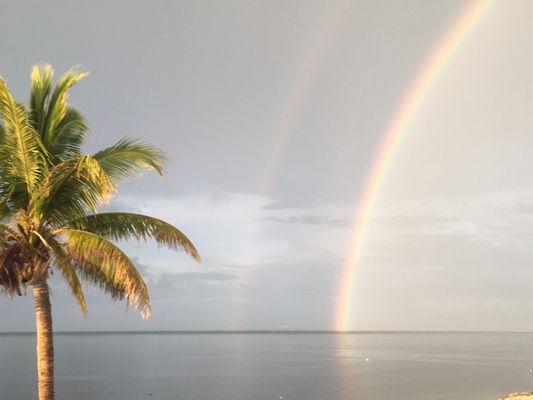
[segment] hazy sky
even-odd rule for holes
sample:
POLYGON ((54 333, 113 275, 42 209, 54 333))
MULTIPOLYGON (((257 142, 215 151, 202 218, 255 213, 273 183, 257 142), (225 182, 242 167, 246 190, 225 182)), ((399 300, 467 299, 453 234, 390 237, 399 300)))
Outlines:
MULTIPOLYGON (((352 216, 379 142, 403 95, 420 66, 468 1, 387 0, 151 1, 2 1, 1 71, 19 100, 27 100, 29 70, 34 63, 49 62, 60 72, 79 63, 93 73, 75 88, 71 101, 85 112, 93 132, 87 150, 109 145, 125 135, 141 138, 163 148, 171 159, 163 180, 151 175, 125 185, 111 207, 146 212, 178 225, 197 245, 205 261, 198 266, 184 256, 149 245, 121 244, 133 257, 147 280, 153 303, 153 319, 145 321, 122 303, 113 303, 93 289, 88 289, 89 316, 84 318, 62 283, 53 281, 54 316, 56 329, 274 329, 285 326, 297 329, 328 329, 333 326, 342 266, 347 250, 352 216), (286 129, 288 139, 279 148, 274 140, 279 129, 286 129)), ((357 271, 352 313, 353 329, 450 329, 533 330, 533 156, 533 109, 532 2, 528 0, 498 0, 464 42, 438 80, 392 160, 369 227, 369 233, 357 271)), ((32 298, 0 299, 0 330, 32 330, 34 326, 32 298)))

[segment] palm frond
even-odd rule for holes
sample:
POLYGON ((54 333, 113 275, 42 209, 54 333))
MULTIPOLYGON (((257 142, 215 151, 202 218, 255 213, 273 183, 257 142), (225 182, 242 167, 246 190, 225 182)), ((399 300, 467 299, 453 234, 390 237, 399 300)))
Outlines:
POLYGON ((153 239, 159 244, 175 250, 183 250, 197 261, 201 260, 198 252, 193 244, 179 229, 168 223, 156 218, 139 214, 122 212, 111 212, 91 215, 69 222, 69 226, 91 232, 111 240, 125 240, 132 239, 145 241, 149 238, 153 239))
POLYGON ((23 248, 19 243, 11 241, 9 242, 3 242, 0 251, 0 290, 11 296, 16 295, 22 295, 22 290, 27 281, 24 280, 24 265, 23 248))
POLYGON ((53 167, 39 189, 31 199, 30 210, 34 217, 46 220, 56 226, 70 220, 79 218, 89 212, 95 212, 103 204, 107 203, 116 190, 106 173, 92 156, 82 156, 62 162, 53 167))
POLYGON ((71 263, 69 259, 60 245, 54 242, 51 245, 53 252, 56 266, 61 272, 63 277, 67 283, 74 297, 78 303, 84 315, 88 314, 87 307, 81 283, 73 265, 71 263))
POLYGON ((68 110, 68 93, 70 88, 76 83, 89 75, 89 72, 82 72, 80 67, 73 67, 62 76, 57 83, 50 97, 45 124, 43 131, 42 138, 45 147, 54 142, 54 138, 57 133, 56 129, 66 115, 68 110))
POLYGON ((43 134, 44 127, 46 119, 47 104, 51 89, 54 72, 50 65, 37 65, 33 67, 30 75, 31 81, 29 117, 29 120, 34 129, 41 135, 43 134))
POLYGON ((146 317, 150 316, 150 302, 146 284, 130 259, 116 246, 107 240, 95 234, 81 230, 64 228, 60 231, 65 240, 63 247, 66 255, 71 259, 73 264, 82 277, 98 285, 115 299, 127 298, 128 304, 132 304, 146 317))
POLYGON ((46 248, 50 250, 54 258, 56 267, 62 272, 63 277, 66 281, 72 293, 79 305, 84 315, 87 315, 87 308, 83 292, 81 283, 75 271, 68 258, 61 247, 54 238, 46 238, 40 233, 36 231, 31 232, 36 236, 46 248))
MULTIPOLYGON (((3 197, 0 201, 0 221, 4 221, 10 217, 13 213, 11 209, 9 208, 8 203, 8 199, 4 198, 3 197)), ((3 229, 2 227, 0 230, 3 229)))
POLYGON ((153 170, 162 176, 163 163, 165 158, 163 154, 159 149, 139 140, 124 138, 114 145, 94 154, 94 157, 114 182, 119 182, 126 178, 133 177, 140 174, 146 170, 153 170))
POLYGON ((50 155, 55 162, 63 161, 69 158, 79 156, 81 153, 81 148, 89 129, 85 119, 81 113, 76 109, 68 105, 64 116, 55 129, 55 133, 51 139, 47 144, 47 149, 50 155))
POLYGON ((4 80, 0 78, 0 114, 4 131, 4 140, 0 147, 0 177, 4 180, 9 182, 9 186, 12 191, 25 189, 27 193, 31 193, 46 168, 44 160, 44 154, 42 146, 37 133, 29 123, 26 117, 26 113, 24 107, 16 102, 13 98, 4 80))

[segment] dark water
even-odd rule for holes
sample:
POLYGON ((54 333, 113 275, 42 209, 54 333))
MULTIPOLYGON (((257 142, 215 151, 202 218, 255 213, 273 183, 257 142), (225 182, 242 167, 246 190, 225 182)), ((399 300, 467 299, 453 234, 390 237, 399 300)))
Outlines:
MULTIPOLYGON (((95 400, 176 399, 199 400, 261 400, 420 399, 495 399, 508 392, 533 389, 533 334, 473 334, 410 333, 334 334, 127 334, 72 334, 56 336, 57 400, 95 400)), ((0 335, 0 399, 35 399, 34 337, 30 335, 0 335)))

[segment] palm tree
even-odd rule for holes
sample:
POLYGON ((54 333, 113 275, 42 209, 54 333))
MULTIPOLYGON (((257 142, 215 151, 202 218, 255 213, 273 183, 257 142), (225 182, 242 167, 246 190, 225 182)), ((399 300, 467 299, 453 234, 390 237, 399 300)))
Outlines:
POLYGON ((34 67, 31 74, 31 89, 28 109, 14 100, 4 80, 0 76, 0 289, 11 296, 25 294, 28 286, 32 286, 36 313, 38 389, 40 400, 54 400, 54 364, 51 307, 47 280, 54 271, 60 273, 70 288, 83 313, 87 313, 81 280, 97 285, 114 299, 125 299, 146 317, 150 316, 150 302, 146 284, 130 259, 112 242, 129 239, 144 240, 149 238, 172 249, 183 250, 199 262, 200 257, 193 244, 181 231, 164 221, 148 216, 124 212, 97 212, 116 192, 117 184, 148 169, 161 174, 164 157, 159 150, 143 142, 124 138, 114 145, 91 155, 82 155, 81 148, 88 131, 87 123, 81 113, 68 103, 69 89, 88 74, 79 68, 72 68, 53 85, 53 69, 47 65, 34 67))

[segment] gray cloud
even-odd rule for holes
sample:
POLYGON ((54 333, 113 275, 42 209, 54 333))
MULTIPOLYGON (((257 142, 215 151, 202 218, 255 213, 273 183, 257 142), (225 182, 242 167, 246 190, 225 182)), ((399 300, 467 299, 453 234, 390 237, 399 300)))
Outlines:
POLYGON ((513 211, 520 213, 527 214, 533 214, 533 204, 528 204, 520 203, 514 207, 513 211))
POLYGON ((339 219, 335 219, 330 217, 318 215, 298 215, 300 216, 278 217, 268 217, 266 221, 270 221, 282 223, 300 224, 309 225, 326 226, 341 227, 347 227, 350 225, 347 221, 339 219))
POLYGON ((235 280, 236 276, 231 274, 219 272, 209 272, 205 273, 165 273, 160 276, 159 277, 155 285, 156 290, 169 290, 192 285, 192 286, 196 286, 199 284, 214 284, 223 283, 227 281, 235 280))

